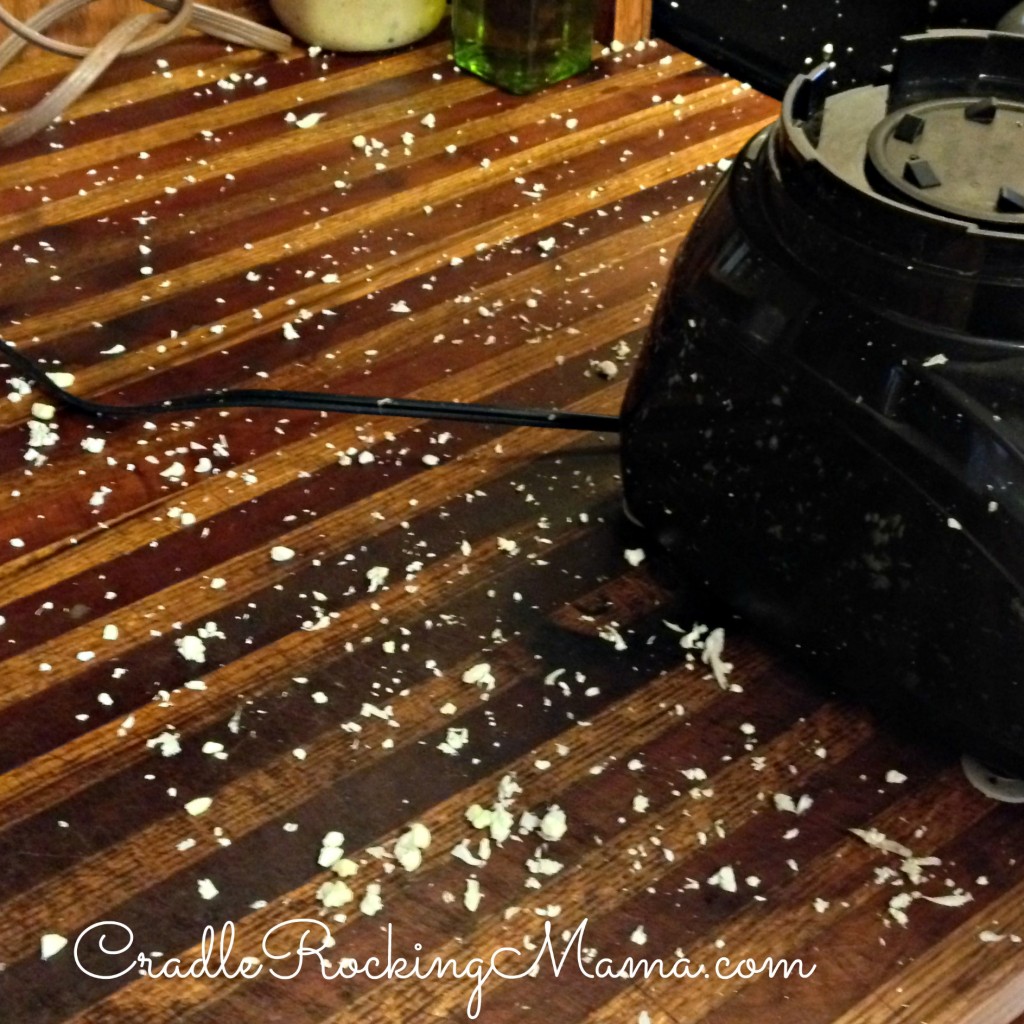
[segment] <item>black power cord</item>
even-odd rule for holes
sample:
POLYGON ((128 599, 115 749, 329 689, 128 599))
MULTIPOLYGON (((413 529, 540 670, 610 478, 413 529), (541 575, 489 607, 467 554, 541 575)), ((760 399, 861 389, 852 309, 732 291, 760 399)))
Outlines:
POLYGON ((12 367, 19 370, 49 396, 62 405, 93 417, 127 418, 206 409, 239 408, 273 408, 306 411, 392 416, 585 431, 616 432, 620 431, 620 417, 558 410, 511 408, 471 403, 460 403, 264 389, 231 389, 175 397, 154 403, 114 404, 92 401, 75 395, 54 383, 40 363, 18 351, 7 339, 0 338, 0 342, 12 367))

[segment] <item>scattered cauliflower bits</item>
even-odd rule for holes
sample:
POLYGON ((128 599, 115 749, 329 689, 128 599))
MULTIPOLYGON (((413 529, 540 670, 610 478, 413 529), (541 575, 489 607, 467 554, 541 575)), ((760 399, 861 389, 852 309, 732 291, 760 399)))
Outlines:
POLYGON ((907 911, 914 901, 923 900, 939 905, 954 908, 961 907, 973 901, 973 895, 955 884, 952 879, 945 879, 943 883, 947 891, 935 893, 926 893, 915 887, 927 883, 935 883, 936 879, 927 869, 941 867, 943 862, 940 858, 933 856, 915 856, 906 845, 890 838, 876 828, 863 829, 853 828, 849 831, 875 850, 900 858, 897 867, 887 866, 876 870, 876 883, 897 886, 901 890, 889 899, 887 911, 889 917, 899 925, 906 927, 910 919, 907 911), (908 883, 916 888, 904 888, 908 883))
MULTIPOLYGON (((487 868, 495 846, 500 847, 514 836, 520 840, 534 834, 541 842, 527 861, 528 887, 537 887, 539 879, 556 875, 564 869, 564 863, 548 855, 548 848, 564 838, 568 827, 566 814, 557 804, 551 804, 540 815, 527 809, 515 814, 514 804, 523 791, 513 775, 505 775, 499 782, 491 806, 472 804, 465 810, 465 820, 479 836, 465 836, 449 853, 454 859, 475 870, 466 877, 462 904, 471 914, 477 910, 486 894, 483 882, 477 870, 487 868)), ((392 845, 367 848, 361 863, 344 855, 344 833, 336 830, 329 832, 322 838, 317 860, 317 867, 336 876, 322 881, 317 892, 317 898, 324 910, 335 910, 357 902, 360 913, 371 917, 383 909, 387 875, 393 873, 395 863, 407 873, 415 872, 422 866, 425 854, 432 844, 431 830, 423 822, 413 822, 397 837, 392 845), (385 878, 369 881, 357 891, 352 882, 368 859, 376 861, 385 878)))
MULTIPOLYGON (((557 886, 561 876, 569 875, 578 866, 570 862, 571 852, 566 849, 574 844, 564 842, 570 831, 569 816, 557 800, 569 801, 567 797, 560 797, 562 780, 554 781, 560 758, 569 754, 569 745, 558 743, 540 753, 533 751, 523 762, 522 777, 536 780, 541 772, 546 772, 545 783, 550 779, 550 788, 545 788, 543 797, 530 796, 531 783, 520 783, 512 772, 502 777, 492 793, 482 796, 480 789, 474 790, 474 799, 480 801, 471 803, 457 821, 446 820, 443 835, 439 822, 433 822, 437 835, 432 835, 430 827, 421 822, 412 822, 390 837, 379 841, 381 845, 359 850, 346 850, 346 835, 340 830, 326 831, 317 848, 315 841, 302 848, 308 849, 310 874, 317 874, 317 898, 320 905, 334 920, 343 921, 348 914, 383 915, 390 897, 407 887, 416 896, 416 885, 423 886, 426 897, 429 883, 422 879, 425 868, 442 865, 453 866, 459 870, 459 877, 451 886, 451 892, 445 894, 446 901, 469 914, 478 913, 483 906, 486 913, 496 911, 496 895, 490 895, 491 902, 487 904, 489 879, 497 875, 496 862, 503 857, 501 870, 506 872, 514 857, 522 872, 523 887, 532 895, 554 880, 557 886)), ((380 613, 381 628, 372 623, 362 635, 346 636, 339 641, 349 653, 359 650, 379 652, 380 662, 378 677, 372 680, 372 690, 360 695, 362 705, 359 714, 350 714, 351 720, 339 723, 346 743, 351 742, 355 751, 362 742, 365 750, 367 735, 375 735, 374 744, 380 741, 380 749, 385 750, 396 744, 388 733, 404 738, 400 724, 405 694, 401 689, 406 680, 399 681, 406 669, 397 667, 403 654, 416 660, 416 670, 429 680, 445 679, 452 687, 430 703, 441 715, 452 716, 460 713, 460 705, 472 704, 475 709, 478 701, 487 701, 488 694, 497 689, 499 678, 503 686, 515 682, 515 675, 507 666, 513 662, 495 651, 506 641, 518 639, 506 621, 494 623, 494 633, 482 633, 474 647, 460 650, 456 658, 449 663, 434 649, 430 650, 431 660, 419 656, 413 638, 402 632, 401 617, 397 615, 387 622, 388 610, 380 613)), ((449 119, 446 111, 424 114, 421 108, 415 112, 409 111, 415 130, 386 136, 383 140, 361 134, 351 137, 352 151, 346 150, 341 159, 330 168, 330 177, 325 179, 332 188, 355 198, 359 179, 345 164, 358 165, 360 171, 386 170, 389 148, 392 155, 398 155, 400 146, 424 148, 429 145, 436 145, 438 153, 453 157, 458 152, 458 162, 465 160, 495 176, 499 170, 499 155, 495 153, 481 159, 479 153, 472 153, 467 143, 458 145, 430 135, 435 130, 458 137, 458 131, 446 123, 449 119)), ((787 773, 790 765, 777 766, 761 752, 756 725, 749 723, 738 727, 740 739, 729 757, 749 767, 751 773, 765 771, 765 784, 759 798, 761 802, 757 810, 766 828, 773 828, 784 841, 796 839, 807 818, 820 812, 812 796, 801 791, 806 787, 794 769, 791 778, 787 773), (773 775, 774 768, 781 769, 773 775)), ((867 828, 857 832, 859 837, 876 848, 879 853, 892 861, 879 869, 878 880, 900 887, 889 903, 889 915, 891 919, 905 925, 908 919, 908 909, 915 900, 925 900, 948 907, 959 907, 970 901, 971 895, 946 880, 944 890, 942 879, 936 879, 935 870, 942 865, 938 858, 915 856, 910 849, 867 828)), ((669 797, 657 785, 663 780, 652 772, 644 777, 649 763, 652 769, 656 767, 641 750, 638 756, 623 757, 620 765, 614 756, 595 758, 589 770, 592 776, 623 769, 639 774, 629 777, 628 792, 619 791, 620 805, 616 809, 626 827, 636 828, 638 832, 649 822, 651 827, 630 853, 635 867, 651 857, 670 862, 677 856, 659 832, 660 825, 657 816, 648 813, 652 807, 660 809, 669 797)), ((401 522, 401 529, 410 531, 408 548, 400 557, 390 548, 372 548, 369 543, 362 549, 367 555, 357 554, 353 545, 349 591, 344 595, 356 601, 368 594, 373 597, 365 603, 375 608, 384 606, 398 592, 414 593, 420 575, 439 553, 419 548, 420 538, 416 538, 408 522, 401 522), (391 567, 372 561, 395 558, 391 567)), ((460 565, 453 579, 457 582, 477 570, 474 563, 478 555, 482 559, 497 553, 504 568, 511 571, 523 564, 544 565, 544 561, 535 558, 535 538, 540 537, 542 543, 553 543, 544 537, 551 524, 542 516, 536 520, 536 530, 523 529, 518 522, 505 524, 493 529, 508 536, 483 533, 479 535, 468 525, 464 531, 456 530, 449 537, 449 550, 460 553, 466 564, 460 565), (462 532, 469 532, 472 542, 468 539, 459 540, 462 532)), ((433 469, 449 462, 448 452, 439 447, 423 453, 418 446, 400 447, 401 441, 389 450, 379 436, 369 436, 369 430, 358 428, 355 437, 331 449, 330 467, 344 473, 350 466, 352 472, 360 472, 360 467, 371 467, 361 471, 368 474, 383 470, 386 463, 415 462, 422 478, 421 467, 433 469)), ((733 663, 726 658, 726 637, 723 629, 695 624, 689 631, 666 623, 670 629, 679 634, 679 646, 686 664, 700 679, 695 681, 695 687, 709 692, 717 688, 730 692, 740 692, 741 686, 736 682, 733 663)), ((465 314, 462 324, 445 325, 434 339, 434 344, 475 346, 501 345, 506 324, 500 321, 513 307, 513 303, 496 295, 493 290, 487 294, 472 288, 455 299, 465 314)), ((443 770, 461 769, 481 760, 470 757, 493 743, 498 744, 500 722, 492 717, 477 725, 475 718, 472 726, 473 742, 470 747, 470 728, 458 721, 440 726, 432 735, 435 739, 421 743, 419 752, 424 761, 424 771, 429 771, 440 763, 443 770), (438 763, 437 758, 462 758, 454 764, 446 760, 438 763)), ((165 494, 186 495, 196 481, 203 482, 203 475, 219 472, 215 459, 227 457, 227 442, 223 437, 221 443, 202 450, 190 450, 185 446, 165 446, 148 460, 150 476, 158 478, 156 483, 165 494)), ((566 219, 557 224, 538 219, 530 237, 539 240, 523 244, 521 251, 552 275, 561 275, 558 280, 563 281, 565 257, 572 254, 573 231, 578 230, 581 236, 590 229, 566 219)), ((293 353, 315 351, 318 330, 323 330, 326 317, 335 315, 333 310, 322 310, 310 300, 308 310, 298 306, 273 320, 274 327, 267 329, 268 337, 272 335, 274 343, 293 353)), ((386 320, 389 329, 399 330, 427 323, 431 311, 430 292, 436 286, 441 290, 435 276, 424 274, 421 290, 408 290, 403 297, 389 292, 370 293, 368 300, 377 300, 382 320, 386 320)), ((71 433, 71 429, 59 423, 57 410, 45 401, 32 402, 25 432, 29 449, 26 459, 33 467, 43 465, 54 448, 62 443, 61 432, 71 433)), ((687 880, 685 888, 700 889, 707 887, 718 891, 706 894, 710 898, 727 900, 743 886, 755 891, 762 884, 757 875, 749 873, 752 867, 741 863, 723 864, 727 857, 720 857, 699 873, 700 878, 687 880), (711 875, 706 874, 715 864, 721 864, 711 875)), ((571 365, 584 375, 596 392, 609 391, 611 382, 618 384, 627 368, 625 364, 630 355, 628 342, 620 341, 607 351, 588 352, 571 365)), ((653 639, 639 635, 632 621, 620 614, 621 621, 603 621, 593 630, 604 644, 598 644, 601 656, 621 666, 628 665, 633 652, 643 651, 645 643, 653 639)), ((151 763, 161 767, 174 767, 175 761, 163 762, 162 758, 174 758, 181 754, 182 744, 190 742, 188 729, 181 735, 171 724, 154 727, 141 736, 131 733, 135 723, 134 715, 124 719, 118 735, 143 742, 151 753, 151 763)), ((559 668, 544 666, 544 689, 539 689, 538 700, 547 711, 556 697, 596 697, 602 693, 602 688, 597 686, 575 667, 559 668)), ((335 297, 352 290, 354 278, 347 263, 324 252, 325 264, 318 259, 299 269, 298 273, 305 286, 314 291, 322 286, 335 297)), ((555 318, 537 316, 532 319, 529 311, 538 309, 541 303, 549 304, 543 288, 534 288, 521 307, 517 305, 515 314, 522 322, 522 345, 538 346, 530 351, 540 352, 557 337, 553 331, 564 329, 565 323, 553 326, 555 318)), ((708 760, 705 768, 690 764, 679 771, 678 790, 672 796, 693 803, 703 801, 700 808, 701 815, 714 797, 715 776, 720 767, 708 760)), ((200 664, 216 660, 216 640, 224 636, 214 624, 197 629, 191 626, 192 635, 173 636, 175 657, 191 664, 200 664)), ((196 820, 182 820, 196 833, 196 837, 183 838, 176 848, 181 851, 197 848, 211 835, 224 846, 229 841, 215 826, 208 815, 214 802, 211 797, 201 796, 184 803, 185 813, 196 820)), ((298 557, 296 550, 282 543, 269 547, 261 546, 254 552, 254 562, 266 569, 269 579, 285 581, 278 587, 282 590, 286 582, 295 578, 289 563, 298 557), (267 565, 267 561, 281 564, 267 565)), ((324 132, 335 132, 340 125, 328 122, 323 129, 316 129, 326 113, 315 111, 301 115, 293 111, 285 115, 287 138, 293 139, 296 145, 309 143, 324 132), (304 138, 295 136, 293 129, 306 133, 304 138)), ((338 614, 333 592, 329 596, 315 592, 311 583, 308 610, 308 618, 295 628, 310 632, 330 627, 338 614)), ((326 714, 339 705, 329 681, 296 679, 297 684, 313 683, 303 694, 302 714, 326 714)), ((101 437, 89 436, 80 441, 81 452, 76 452, 91 467, 102 466, 107 459, 123 458, 123 447, 119 439, 112 439, 109 444, 101 437)), ((214 338, 237 339, 249 318, 247 310, 242 310, 245 322, 239 323, 238 311, 229 307, 218 313, 217 319, 224 322, 211 324, 201 330, 204 342, 211 342, 214 338)), ((179 500, 179 504, 169 508, 163 515, 182 527, 201 526, 200 519, 205 520, 209 513, 190 501, 179 500)), ((530 170, 531 178, 516 178, 519 189, 517 196, 538 204, 545 200, 548 188, 554 188, 554 179, 547 185, 542 181, 532 179, 545 176, 538 168, 536 175, 530 170)), ((139 255, 154 258, 141 261, 144 265, 139 272, 142 277, 150 279, 155 294, 162 278, 159 245, 138 245, 139 255)), ((716 820, 711 812, 701 824, 701 830, 694 832, 694 842, 703 847, 712 847, 716 840, 725 838, 728 822, 716 820)), ((247 291, 260 292, 271 278, 271 271, 262 265, 239 275, 238 284, 247 291)), ((549 896, 528 908, 529 916, 550 919, 556 918, 564 910, 556 901, 558 896, 549 896)), ((219 895, 215 868, 211 867, 211 877, 194 878, 195 893, 201 900, 215 900, 219 895)), ((41 936, 40 945, 42 959, 48 959, 58 955, 68 942, 63 936, 53 931, 41 936)), ((100 515, 105 504, 115 506, 117 495, 110 488, 97 482, 90 504, 90 511, 100 515)), ((311 552, 321 544, 320 540, 304 540, 313 534, 282 532, 284 538, 300 537, 304 539, 292 541, 300 548, 303 572, 309 568, 305 563, 307 558, 318 565, 311 552)), ((229 745, 220 742, 224 737, 202 742, 201 751, 205 756, 204 765, 228 758, 229 745)), ((372 250, 372 232, 367 232, 359 241, 367 243, 354 248, 359 254, 357 266, 362 276, 364 262, 368 273, 371 263, 383 254, 372 250)), ((648 557, 642 548, 628 548, 619 555, 630 569, 641 571, 628 574, 633 578, 644 575, 645 570, 640 568, 648 557)), ((231 587, 240 603, 245 600, 245 572, 229 572, 225 566, 219 568, 211 561, 209 572, 222 571, 232 579, 231 587)), ((645 947, 650 941, 646 926, 627 919, 624 925, 631 943, 645 947)), ((317 759, 317 746, 309 741, 308 748, 287 746, 292 748, 292 758, 311 769, 317 759)), ((250 709, 246 707, 237 710, 226 729, 235 737, 246 732, 250 709)), ((468 247, 459 255, 446 253, 439 265, 445 269, 456 268, 465 263, 468 269, 474 258, 468 247)), ((258 482, 255 470, 240 467, 229 471, 233 484, 251 486, 258 482)), ((589 835, 583 822, 573 817, 572 829, 582 844, 607 841, 604 835, 589 835)), ((983 931, 979 937, 982 942, 1019 941, 1018 936, 1006 936, 997 931, 983 931)), ((457 623, 455 616, 449 622, 443 614, 437 614, 431 625, 435 637, 445 629, 457 623)), ((226 579, 212 575, 204 585, 204 596, 227 587, 226 579)), ((417 208, 416 215, 430 225, 428 219, 432 214, 436 225, 442 211, 425 204, 417 208)), ((364 353, 367 367, 377 358, 389 355, 384 343, 378 347, 367 348, 364 353)), ((681 700, 675 705, 668 701, 661 710, 665 716, 685 717, 686 711, 681 700)), ((107 689, 99 692, 95 697, 104 704, 118 697, 117 688, 104 682, 107 689)), ((101 637, 106 642, 118 641, 120 634, 117 627, 111 623, 103 627, 101 637)), ((296 841, 308 841, 298 825, 292 822, 282 825, 283 832, 300 837, 296 841)), ((894 769, 885 776, 886 785, 897 786, 907 779, 894 769)), ((666 97, 667 102, 681 109, 690 102, 689 96, 677 95, 672 100, 670 92, 666 97)), ((573 728, 587 728, 591 723, 574 707, 573 728)), ((812 905, 815 911, 822 914, 829 910, 830 901, 817 896, 812 905)), ((73 384, 72 374, 51 373, 54 381, 65 387, 73 384)), ((217 84, 218 88, 228 91, 233 90, 240 80, 230 76, 217 84)), ((571 132, 579 128, 580 119, 575 117, 561 119, 566 131, 571 132)), ((481 242, 475 254, 482 259, 489 258, 488 248, 498 248, 492 243, 481 242)), ((527 586, 520 585, 525 594, 515 593, 515 601, 524 601, 523 607, 528 607, 531 596, 527 586)), ((32 392, 27 384, 22 387, 12 380, 11 384, 19 398, 32 392)), ((636 1018, 639 1024, 651 1024, 652 1016, 647 1010, 641 1010, 636 1018)), ((621 212, 617 205, 596 211, 597 216, 609 216, 621 212)), ((201 690, 206 686, 200 679, 184 684, 184 689, 201 690)), ((652 219, 653 207, 638 216, 638 222, 649 223, 652 219)), ((592 510, 577 513, 579 523, 588 523, 588 516, 598 515, 592 510)), ((105 349, 103 355, 115 355, 126 350, 123 345, 105 349)), ((95 657, 92 651, 79 651, 77 659, 84 662, 95 657)), ((202 138, 211 141, 216 140, 216 133, 211 130, 202 130, 202 138)), ((924 365, 935 365, 946 360, 944 356, 934 356, 924 365)), ((432 484, 436 484, 445 468, 429 474, 432 484)), ((612 54, 621 54, 626 49, 620 42, 611 47, 612 54)), ((727 170, 730 160, 724 158, 716 164, 719 171, 727 170)), ((952 529, 962 529, 959 521, 950 518, 947 525, 952 529)), ((87 645, 101 651, 97 636, 90 639, 87 645)), ((260 320, 264 314, 262 310, 253 308, 252 320, 260 320)), ((581 132, 591 128, 587 116, 580 112, 584 125, 581 132)), ((171 706, 179 691, 166 696, 167 706, 171 706)), ((324 351, 324 359, 335 359, 340 353, 324 351)), ((25 543, 19 537, 9 542, 20 549, 25 543)), ((573 300, 577 301, 590 290, 587 284, 573 300)), ((389 236, 384 244, 397 246, 400 241, 389 236)), ((744 890, 744 897, 758 899, 765 898, 744 890)), ((502 454, 501 440, 494 444, 494 453, 502 454)), ((562 355, 553 355, 552 362, 562 366, 562 355)), ((510 916, 521 908, 508 907, 506 916, 510 916)), ((799 868, 795 859, 788 862, 794 872, 799 868)), ((382 521, 385 517, 385 512, 375 512, 374 516, 382 521)), ((60 927, 66 922, 52 921, 49 927, 60 927)), ((444 445, 440 438, 431 440, 430 445, 444 445)), ((483 496, 482 490, 472 494, 467 494, 466 498, 483 496)), ((310 216, 319 216, 311 201, 310 216)), ((715 164, 709 164, 705 171, 714 172, 715 164)), ((385 435, 387 442, 394 442, 394 435, 385 435)), ((495 700, 481 706, 487 708, 499 702, 495 700)), ((260 611, 254 602, 251 607, 255 614, 260 611)), ((285 427, 279 426, 278 433, 286 434, 285 427)), ((288 516, 289 521, 297 520, 299 515, 288 516)), ((175 187, 168 187, 168 195, 176 191, 175 187)), ((145 226, 146 217, 136 218, 145 226)), ((653 101, 661 103, 661 96, 655 96, 653 101)), ((149 154, 140 153, 138 158, 145 159, 149 154)), ((667 254, 660 257, 663 264, 668 258, 667 254)), ((579 280, 585 279, 588 274, 580 273, 579 280)), ((821 747, 820 757, 825 758, 825 750, 821 747)), ((570 334, 577 328, 571 327, 565 333, 570 334)), ((153 429, 153 424, 147 424, 145 430, 153 429)), ((409 505, 414 506, 417 500, 410 500, 409 505)), ((538 501, 529 494, 531 503, 538 501)), ((684 806, 684 817, 690 813, 684 806)), ((377 129, 383 137, 386 131, 377 129)), ((472 520, 467 516, 464 522, 468 523, 472 520)), ((378 346, 377 338, 371 344, 378 346)), ((456 523, 457 519, 454 515, 451 522, 456 523)), ((295 99, 296 106, 302 101, 295 99)), ((656 954, 664 951, 651 950, 656 954)))
POLYGON ((688 632, 672 622, 663 623, 672 631, 681 634, 679 644, 685 653, 685 659, 689 668, 695 664, 695 655, 699 654, 701 663, 709 667, 712 676, 721 688, 739 692, 743 689, 736 683, 730 683, 728 678, 734 667, 732 663, 724 661, 725 632, 722 628, 709 629, 706 625, 696 624, 688 632))
MULTIPOLYGON (((336 909, 356 901, 356 894, 348 880, 357 877, 361 863, 345 855, 343 832, 331 831, 323 837, 317 860, 318 868, 332 871, 337 877, 323 882, 318 889, 317 898, 325 909, 336 909)), ((398 838, 390 851, 377 847, 367 852, 379 859, 386 858, 385 863, 389 866, 392 858, 407 872, 414 872, 421 866, 424 853, 431 844, 431 832, 422 822, 414 822, 398 838)), ((367 882, 358 904, 360 912, 372 917, 383 908, 381 882, 367 882)))

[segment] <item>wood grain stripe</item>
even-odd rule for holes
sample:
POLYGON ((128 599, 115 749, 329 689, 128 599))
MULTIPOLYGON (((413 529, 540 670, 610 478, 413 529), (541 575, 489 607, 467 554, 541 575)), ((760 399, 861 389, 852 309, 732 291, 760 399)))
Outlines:
MULTIPOLYGON (((292 257, 312 249, 334 233, 351 234, 374 227, 384 217, 391 218, 446 201, 453 192, 464 197, 488 188, 494 179, 516 173, 523 165, 521 155, 496 160, 487 168, 474 167, 406 189, 397 200, 382 208, 373 207, 336 214, 281 235, 258 239, 228 264, 220 254, 197 261, 165 278, 171 283, 158 294, 163 303, 199 286, 222 280, 228 271, 235 276, 274 260, 286 243, 292 257)), ((596 200, 605 204, 635 189, 638 183, 647 186, 691 169, 698 163, 733 151, 767 121, 762 116, 716 138, 714 149, 699 145, 654 160, 604 182, 601 194, 573 193, 562 195, 544 206, 548 224, 568 219, 594 207, 596 200)), ((449 263, 452 258, 469 256, 481 245, 495 245, 509 233, 507 213, 488 222, 473 225, 447 239, 443 250, 439 251, 435 239, 376 265, 373 284, 380 289, 449 263)), ((33 329, 36 334, 50 335, 68 322, 104 321, 126 313, 153 298, 154 283, 144 279, 34 318, 33 329)), ((639 130, 652 127, 665 117, 660 107, 626 118, 611 130, 583 129, 569 139, 560 138, 534 148, 532 159, 536 162, 581 155, 594 145, 628 139, 639 130)), ((314 285, 290 296, 305 307, 327 300, 338 305, 373 290, 364 272, 353 272, 334 285, 314 285)), ((282 303, 270 303, 269 317, 282 317, 282 303)), ((17 341, 25 336, 22 330, 11 330, 9 339, 17 341)))
MULTIPOLYGON (((65 560, 71 558, 79 572, 172 535, 179 529, 166 510, 182 501, 173 493, 85 535, 76 536, 73 548, 62 542, 0 563, 0 574, 7 602, 19 600, 53 585, 69 571, 65 560), (115 522, 118 527, 116 537, 109 529, 115 522)), ((257 480, 243 490, 227 494, 215 478, 191 483, 187 502, 202 520, 279 487, 284 475, 278 449, 246 463, 257 480)), ((398 358, 406 360, 410 352, 423 351, 428 341, 452 314, 450 308, 444 305, 422 315, 404 331, 388 327, 360 336, 360 347, 343 352, 331 369, 346 370, 364 362, 363 348, 385 349, 392 345, 398 358)), ((632 300, 619 309, 608 309, 571 332, 556 333, 549 339, 563 357, 596 348, 632 327, 644 310, 643 300, 632 300)), ((329 444, 342 451, 356 439, 353 422, 339 422, 318 437, 287 445, 288 459, 312 472, 337 462, 329 444)), ((626 249, 634 261, 648 251, 671 245, 692 221, 698 207, 689 206, 664 219, 652 237, 645 225, 625 232, 626 249)), ((498 280, 496 287, 483 290, 476 296, 482 305, 490 305, 542 283, 549 270, 543 263, 526 272, 498 280)), ((567 272, 577 272, 589 263, 607 268, 620 264, 625 257, 612 255, 619 242, 616 235, 606 244, 582 250, 587 254, 577 259, 571 255, 564 261, 567 272)), ((505 387, 530 370, 517 353, 504 356, 504 366, 497 375, 505 387)), ((473 385, 477 367, 462 380, 456 378, 447 382, 448 393, 462 398, 486 393, 473 385)), ((76 456, 67 469, 90 480, 85 456, 76 456)), ((87 389, 100 383, 103 367, 79 374, 87 389)), ((279 380, 283 387, 301 387, 302 371, 287 374, 279 380)), ((436 397, 433 387, 419 392, 420 397, 436 397)), ((393 428, 400 432, 413 426, 396 421, 393 428)), ((142 373, 146 362, 138 361, 136 373, 142 373)), ((60 488, 57 482, 51 496, 56 498, 60 488)), ((157 358, 155 349, 147 357, 157 358)))

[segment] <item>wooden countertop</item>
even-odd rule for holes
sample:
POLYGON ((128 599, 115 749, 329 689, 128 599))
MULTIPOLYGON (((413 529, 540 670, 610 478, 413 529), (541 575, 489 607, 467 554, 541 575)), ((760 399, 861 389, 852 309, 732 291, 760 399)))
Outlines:
MULTIPOLYGON (((29 450, 29 398, 2 401, 0 789, 0 1019, 21 1023, 466 1020, 470 978, 323 980, 311 956, 293 980, 273 980, 263 936, 292 919, 326 920, 334 934, 333 964, 384 954, 390 924, 395 955, 452 958, 462 972, 503 947, 584 930, 581 945, 619 965, 629 956, 706 965, 707 978, 589 979, 577 968, 485 983, 481 1021, 869 1024, 1005 1024, 1024 1009, 1024 816, 969 789, 954 759, 911 746, 834 701, 725 615, 668 586, 654 558, 632 567, 623 551, 639 542, 621 524, 614 438, 548 431, 259 411, 212 412, 116 425, 57 412, 57 442, 29 450), (229 967, 252 955, 263 965, 254 979, 136 977, 132 957, 197 959, 205 925, 221 933, 236 926, 229 967), (688 665, 668 623, 724 626, 733 690, 721 690, 700 662, 688 665), (342 831, 353 901, 324 912, 317 893, 338 875, 317 865, 324 834, 342 831), (800 958, 811 977, 717 978, 718 957, 800 958), (414 871, 394 860, 395 843, 417 821, 432 837, 414 871), (919 866, 861 841, 850 829, 876 829, 928 860, 919 866), (490 857, 465 812, 475 803, 493 813, 490 857), (972 901, 952 907, 921 899, 963 891, 972 901), (47 960, 39 954, 44 934, 69 941, 47 960), (470 877, 480 885, 479 909, 464 905, 470 877), (776 794, 789 795, 803 813, 777 809, 776 794), (362 902, 378 884, 381 910, 362 902)), ((2 333, 74 376, 78 393, 134 402, 219 386, 303 388, 615 412, 670 257, 720 172, 715 165, 776 114, 776 105, 663 45, 602 57, 592 73, 527 99, 510 98, 451 68, 443 39, 383 58, 292 54, 284 61, 192 38, 117 65, 57 129, 4 154, 0 174, 2 333), (594 369, 609 359, 620 368, 610 381, 594 369)), ((0 81, 8 110, 34 102, 67 68, 56 58, 13 66, 0 81)), ((299 933, 280 928, 266 942, 282 953, 299 933)))

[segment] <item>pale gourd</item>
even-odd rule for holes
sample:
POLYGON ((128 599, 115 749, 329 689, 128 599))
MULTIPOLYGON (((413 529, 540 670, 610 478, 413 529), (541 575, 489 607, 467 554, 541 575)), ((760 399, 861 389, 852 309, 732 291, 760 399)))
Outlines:
POLYGON ((300 41, 327 49, 352 52, 382 50, 403 46, 427 35, 437 27, 445 13, 446 0, 271 0, 271 6, 286 29, 300 41))

